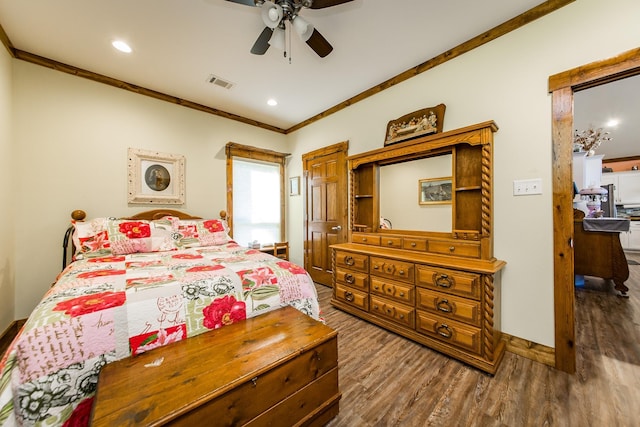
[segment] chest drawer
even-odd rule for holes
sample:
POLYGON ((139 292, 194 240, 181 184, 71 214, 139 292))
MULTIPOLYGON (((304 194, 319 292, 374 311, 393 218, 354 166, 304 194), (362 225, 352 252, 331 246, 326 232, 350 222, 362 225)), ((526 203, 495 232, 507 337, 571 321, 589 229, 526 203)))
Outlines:
POLYGON ((422 288, 417 288, 417 303, 416 305, 417 309, 424 309, 445 317, 457 320, 480 327, 481 325, 481 307, 478 301, 467 299, 422 288))
POLYGON ((365 311, 369 311, 369 301, 368 294, 359 290, 345 286, 337 283, 334 291, 334 295, 335 299, 339 300, 359 309, 365 311))
POLYGON ((406 236, 403 240, 403 249, 422 251, 426 251, 427 249, 427 240, 423 238, 406 238, 406 236))
POLYGON ((414 277, 414 264, 401 261, 384 258, 375 257, 371 257, 371 274, 390 278, 396 280, 413 283, 414 277))
POLYGON ((449 255, 478 258, 480 257, 480 248, 479 243, 469 243, 445 241, 433 240, 429 240, 428 245, 429 251, 431 252, 449 255))
POLYGON ((357 243, 364 244, 379 246, 380 244, 380 236, 375 234, 353 233, 352 238, 353 243, 357 243))
POLYGON ((98 427, 156 425, 176 425, 191 426, 212 425, 214 419, 216 425, 272 425, 283 419, 281 413, 286 412, 289 425, 299 425, 309 419, 309 412, 327 409, 339 397, 337 367, 337 332, 290 307, 281 309, 149 351, 135 357, 127 358, 108 364, 101 370, 94 400, 91 425, 98 427), (146 367, 162 356, 163 364, 152 368, 146 367), (264 347, 268 341, 268 352, 264 347))
POLYGON ((476 274, 444 269, 423 265, 418 265, 416 269, 416 285, 465 297, 479 300, 481 287, 480 279, 480 275, 476 274))
POLYGON ((367 291, 369 290, 369 275, 365 273, 360 273, 353 271, 336 268, 336 282, 344 284, 348 286, 353 287, 367 291))
POLYGON ((394 236, 386 236, 382 235, 380 238, 380 246, 392 248, 402 248, 402 240, 404 240, 400 237, 394 236))
POLYGON ((409 284, 400 283, 382 279, 372 276, 371 281, 371 286, 370 293, 386 297, 406 304, 413 305, 414 303, 414 286, 409 284))
POLYGON ((446 319, 430 313, 419 311, 417 314, 416 330, 420 333, 424 334, 443 342, 463 348, 479 355, 481 347, 481 334, 480 329, 450 319, 446 319))
POLYGON ((368 273, 369 269, 369 257, 366 255, 355 253, 337 250, 335 259, 336 261, 336 267, 345 267, 349 269, 354 270, 360 271, 364 273, 368 273))
POLYGON ((382 317, 392 321, 409 327, 414 329, 415 323, 415 311, 413 307, 406 306, 402 304, 382 298, 372 294, 371 297, 371 313, 374 313, 382 317))

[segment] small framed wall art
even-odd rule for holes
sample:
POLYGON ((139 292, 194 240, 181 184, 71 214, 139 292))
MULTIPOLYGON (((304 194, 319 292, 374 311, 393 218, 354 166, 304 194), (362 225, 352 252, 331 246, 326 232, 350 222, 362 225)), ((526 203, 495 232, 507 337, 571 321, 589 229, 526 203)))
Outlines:
POLYGON ((137 149, 128 148, 128 203, 135 204, 153 204, 180 205, 185 203, 185 156, 137 149))
POLYGON ((300 176, 297 176, 289 178, 289 195, 291 196, 295 196, 300 195, 300 176))
POLYGON ((419 205, 444 204, 448 204, 452 203, 452 177, 445 177, 441 178, 419 179, 419 205))

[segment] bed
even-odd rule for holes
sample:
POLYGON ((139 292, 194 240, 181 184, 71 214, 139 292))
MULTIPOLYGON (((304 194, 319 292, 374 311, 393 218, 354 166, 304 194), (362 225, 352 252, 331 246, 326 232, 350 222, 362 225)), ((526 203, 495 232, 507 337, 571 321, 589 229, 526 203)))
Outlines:
POLYGON ((320 320, 319 304, 313 281, 303 268, 258 250, 240 246, 229 237, 224 219, 200 219, 174 210, 153 210, 126 219, 96 218, 89 221, 72 220, 75 251, 71 262, 64 269, 36 307, 0 362, 0 425, 87 425, 100 369, 109 363, 139 354, 290 305, 313 318, 320 320))

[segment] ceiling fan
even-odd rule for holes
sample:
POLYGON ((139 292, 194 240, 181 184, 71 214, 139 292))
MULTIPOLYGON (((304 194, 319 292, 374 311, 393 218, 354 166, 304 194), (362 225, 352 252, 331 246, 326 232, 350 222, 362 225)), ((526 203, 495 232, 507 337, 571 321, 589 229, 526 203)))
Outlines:
POLYGON ((263 55, 271 45, 284 50, 285 46, 285 25, 287 21, 300 37, 304 41, 321 57, 327 56, 333 49, 330 43, 309 23, 298 15, 302 8, 319 9, 334 6, 352 1, 350 0, 226 0, 240 4, 261 7, 261 16, 266 26, 259 36, 251 49, 251 53, 258 55, 263 55))

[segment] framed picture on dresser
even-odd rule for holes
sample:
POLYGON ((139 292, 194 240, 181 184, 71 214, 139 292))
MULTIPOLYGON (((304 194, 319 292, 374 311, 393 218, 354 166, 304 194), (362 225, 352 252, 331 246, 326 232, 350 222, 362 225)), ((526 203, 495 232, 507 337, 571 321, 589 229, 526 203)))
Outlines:
POLYGON ((419 179, 419 205, 446 204, 452 203, 452 177, 445 177, 441 178, 437 178, 419 179))

